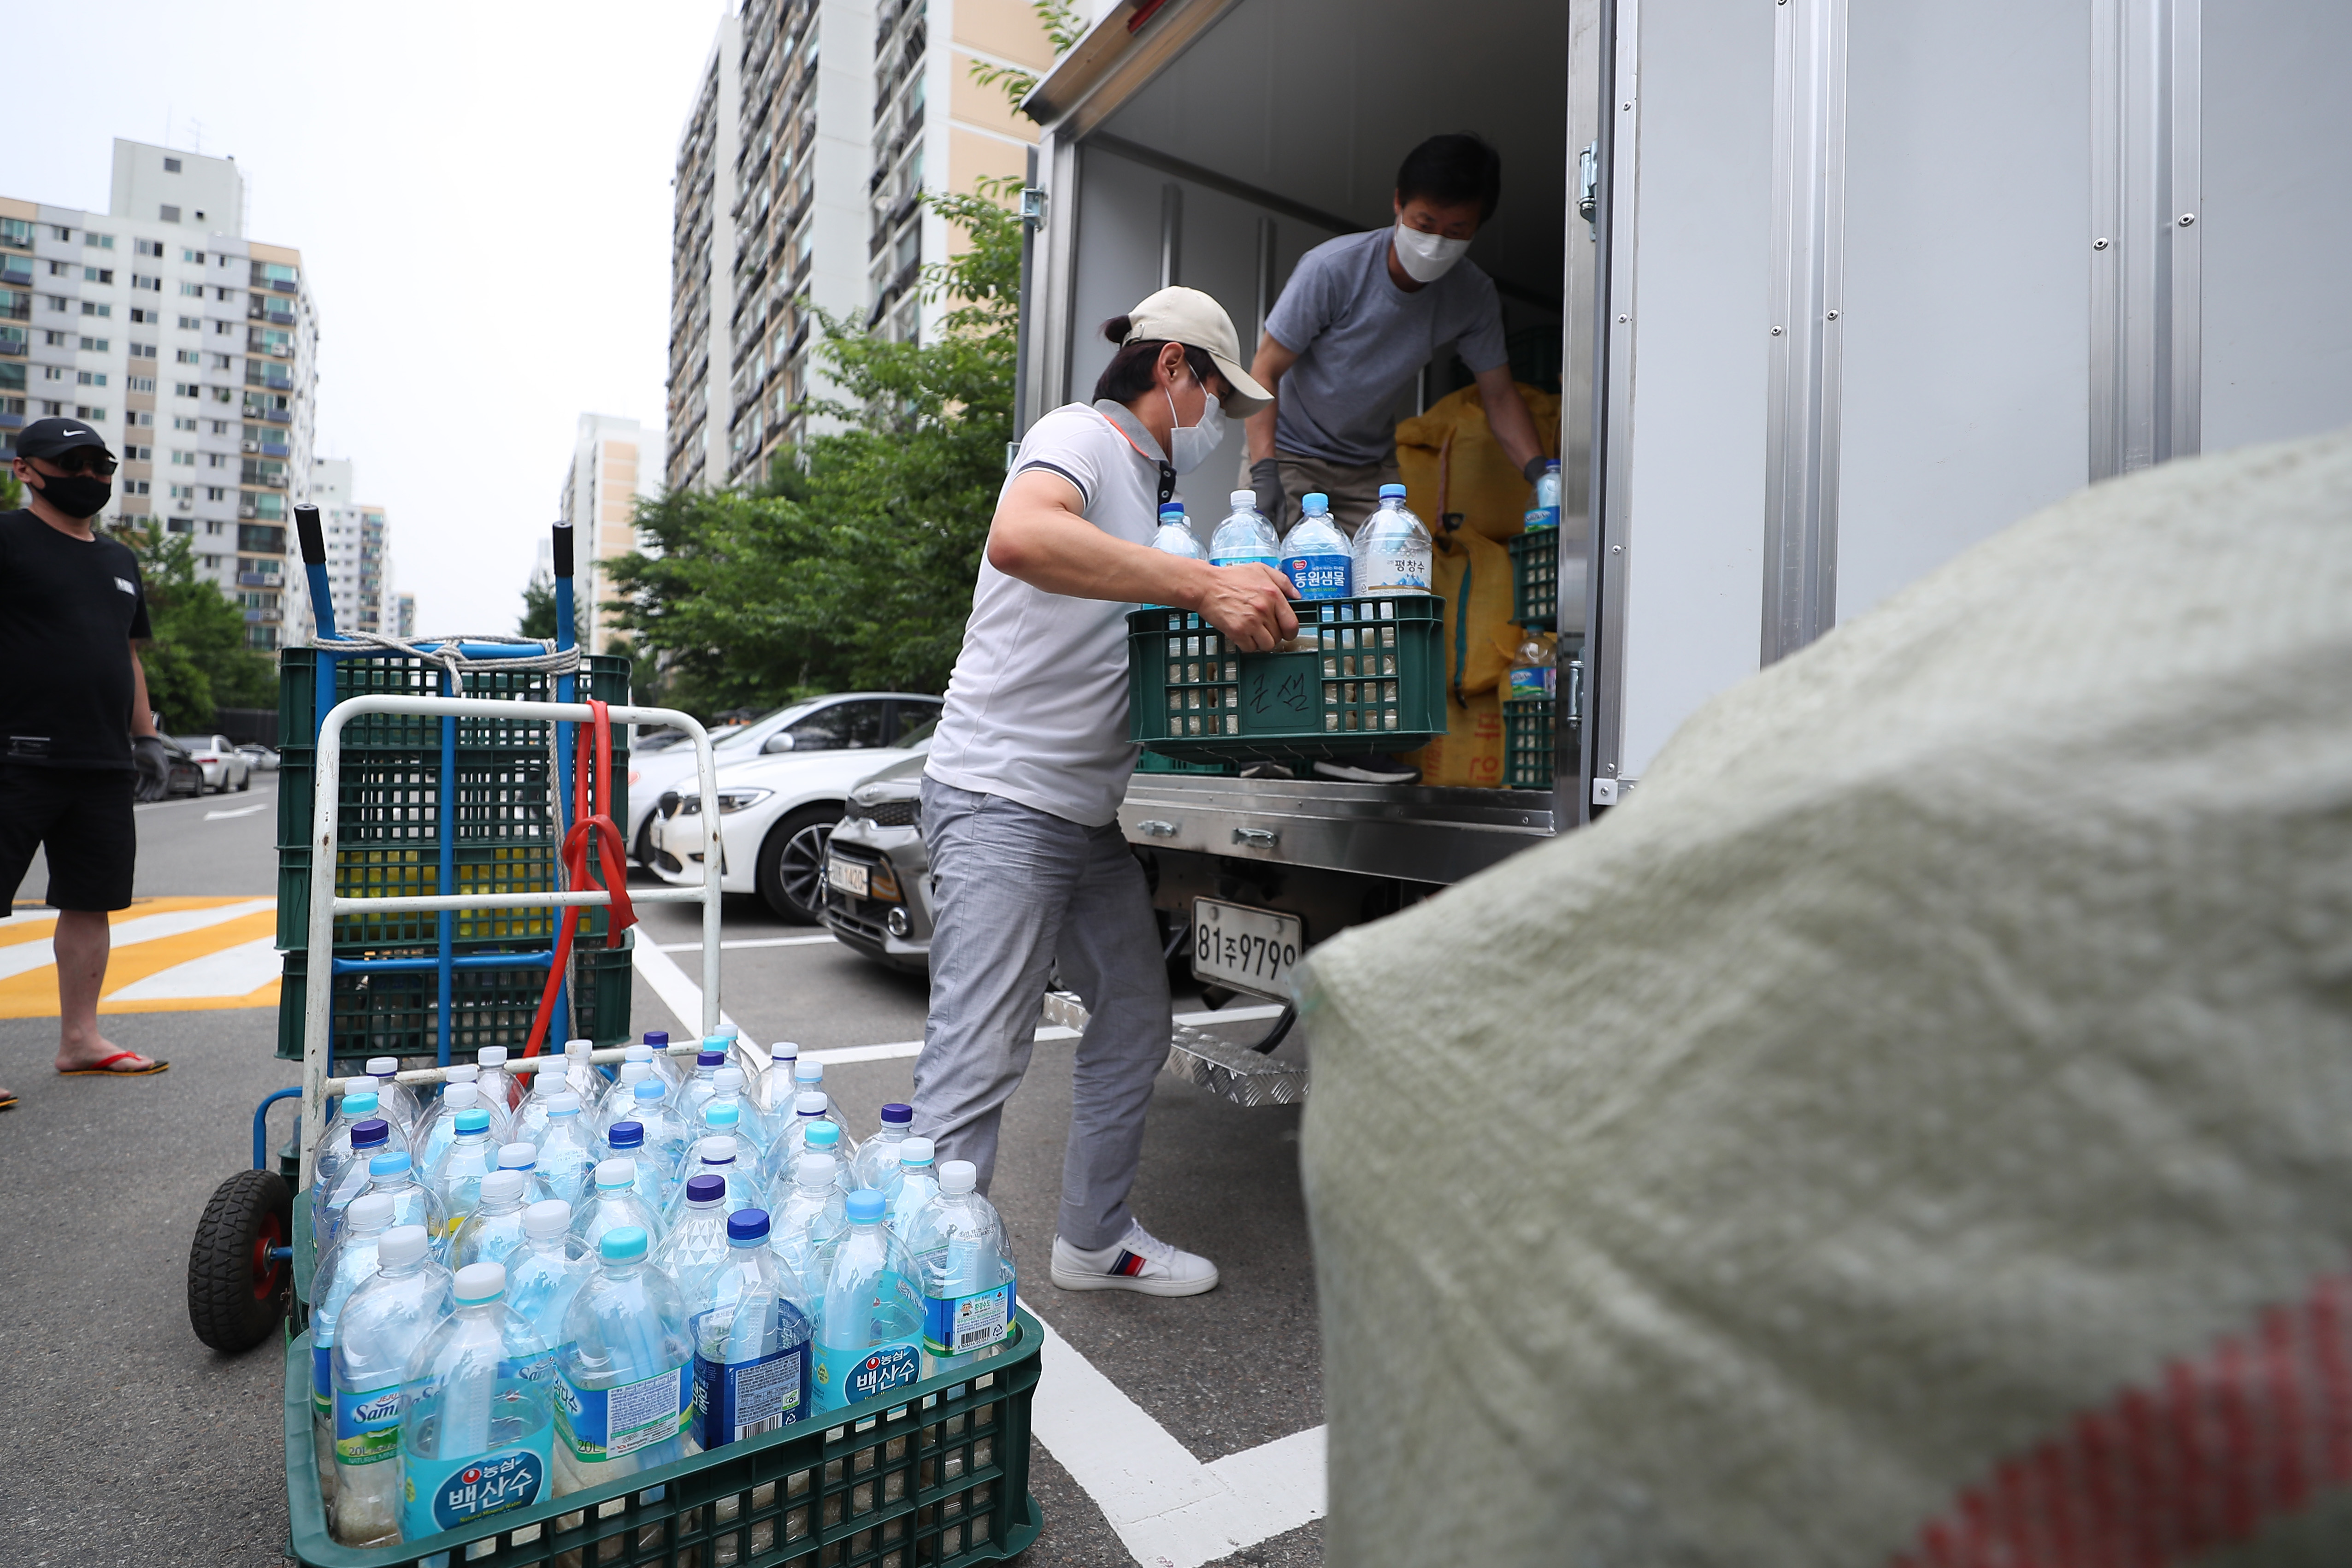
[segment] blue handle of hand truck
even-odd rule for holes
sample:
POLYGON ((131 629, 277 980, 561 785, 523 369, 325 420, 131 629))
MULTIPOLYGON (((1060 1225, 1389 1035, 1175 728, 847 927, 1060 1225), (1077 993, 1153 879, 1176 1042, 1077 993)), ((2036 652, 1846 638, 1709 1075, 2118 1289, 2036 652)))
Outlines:
POLYGON ((290 1098, 299 1098, 302 1091, 299 1086, 275 1091, 264 1099, 257 1108, 253 1120, 253 1169, 268 1170, 267 1147, 267 1113, 270 1106, 279 1100, 290 1098))

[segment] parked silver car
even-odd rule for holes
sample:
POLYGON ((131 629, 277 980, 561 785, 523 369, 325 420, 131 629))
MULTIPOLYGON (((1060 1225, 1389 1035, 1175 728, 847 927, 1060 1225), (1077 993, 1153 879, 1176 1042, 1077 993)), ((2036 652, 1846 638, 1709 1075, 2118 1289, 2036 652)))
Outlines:
POLYGON ((919 826, 919 793, 928 743, 921 750, 862 781, 850 791, 845 814, 826 841, 821 909, 823 921, 837 940, 877 962, 911 973, 926 973, 932 919, 928 858, 919 826))

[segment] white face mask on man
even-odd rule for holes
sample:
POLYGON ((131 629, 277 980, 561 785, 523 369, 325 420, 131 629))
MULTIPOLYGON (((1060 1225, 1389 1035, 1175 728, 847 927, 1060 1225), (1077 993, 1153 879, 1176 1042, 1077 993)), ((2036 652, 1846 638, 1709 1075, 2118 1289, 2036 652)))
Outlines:
POLYGON ((1209 394, 1204 382, 1202 385, 1204 405, 1201 418, 1192 426, 1180 426, 1171 389, 1163 386, 1163 395, 1168 398, 1171 418, 1171 464, 1179 474, 1191 472, 1203 464, 1221 444, 1224 435, 1225 416, 1217 399, 1209 394))
POLYGON ((1455 239, 1412 228, 1400 217, 1393 231, 1392 243, 1401 267, 1416 281, 1426 285, 1440 279, 1459 261, 1469 247, 1469 239, 1455 239))

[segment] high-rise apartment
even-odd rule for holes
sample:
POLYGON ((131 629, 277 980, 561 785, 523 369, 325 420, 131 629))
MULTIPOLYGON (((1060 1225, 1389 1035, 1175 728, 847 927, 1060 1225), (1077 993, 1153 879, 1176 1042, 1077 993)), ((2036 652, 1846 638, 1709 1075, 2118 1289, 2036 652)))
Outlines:
POLYGON ((635 506, 638 498, 655 493, 652 462, 658 448, 658 433, 646 433, 636 420, 584 413, 579 418, 575 447, 559 498, 559 516, 573 529, 575 587, 578 603, 596 606, 588 626, 589 652, 604 652, 616 632, 605 603, 617 592, 607 575, 611 560, 636 551, 635 506))
POLYGON ((67 414, 98 426, 123 461, 106 522, 159 520, 169 531, 190 536, 199 569, 244 608, 251 647, 280 647, 290 606, 287 599, 289 509, 311 467, 317 316, 299 251, 245 237, 245 181, 235 161, 116 139, 109 210, 104 215, 0 195, 0 457, 13 455, 14 432, 33 418, 67 414))
MULTIPOLYGON (((385 511, 383 506, 356 502, 353 466, 350 459, 315 458, 305 489, 306 498, 320 507, 335 626, 339 634, 390 632, 393 619, 392 570, 385 511)), ((297 591, 291 603, 294 642, 309 641, 317 628, 307 592, 297 591)), ((293 579, 299 590, 305 580, 299 572, 293 579)))

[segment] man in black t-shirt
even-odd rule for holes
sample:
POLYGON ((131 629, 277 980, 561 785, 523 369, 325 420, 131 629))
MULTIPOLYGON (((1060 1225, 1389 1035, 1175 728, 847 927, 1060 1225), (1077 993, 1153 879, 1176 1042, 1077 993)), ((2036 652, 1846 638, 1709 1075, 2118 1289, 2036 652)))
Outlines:
MULTIPOLYGON (((7 918, 36 848, 46 849, 48 875, 46 902, 58 910, 54 941, 62 1032, 55 1066, 60 1073, 131 1077, 161 1071, 167 1064, 117 1047, 99 1032, 96 1010, 110 950, 108 913, 131 904, 135 847, 132 800, 136 768, 163 763, 136 645, 152 634, 136 557, 123 543, 96 535, 91 523, 110 499, 115 459, 93 428, 74 419, 45 418, 23 428, 12 470, 27 493, 26 509, 0 514, 0 884, 9 894, 0 918, 7 918)), ((0 1108, 16 1098, 0 1089, 0 1108)))

